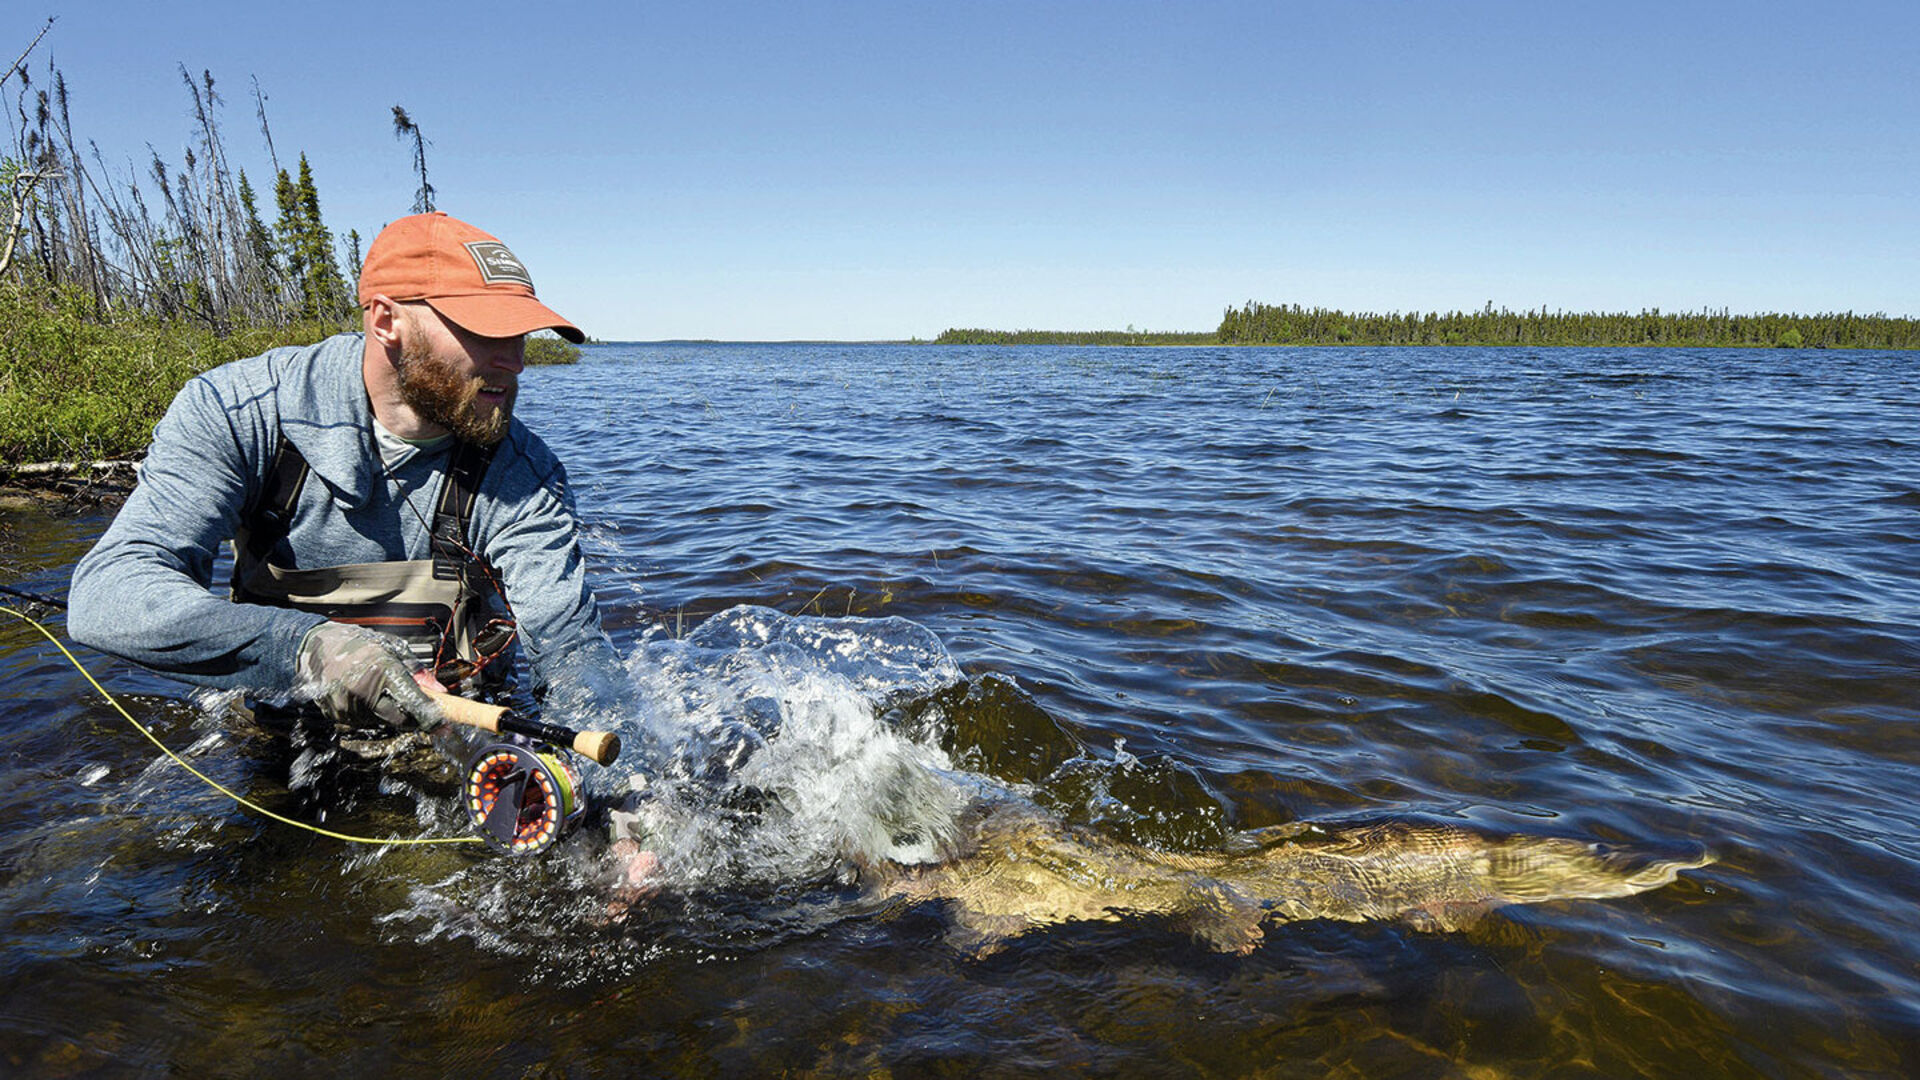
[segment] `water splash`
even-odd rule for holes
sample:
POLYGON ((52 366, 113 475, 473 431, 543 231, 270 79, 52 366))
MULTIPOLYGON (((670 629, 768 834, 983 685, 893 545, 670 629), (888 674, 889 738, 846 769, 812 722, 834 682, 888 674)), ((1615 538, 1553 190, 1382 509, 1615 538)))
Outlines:
POLYGON ((583 835, 534 859, 488 858, 413 889, 407 907, 382 921, 422 940, 467 938, 494 952, 537 954, 557 961, 555 972, 605 971, 667 949, 753 948, 845 918, 848 910, 831 898, 856 861, 928 862, 947 857, 961 811, 983 780, 954 766, 941 746, 939 719, 918 715, 912 725, 889 723, 889 710, 902 702, 923 700, 962 682, 961 670, 932 632, 908 620, 792 616, 744 605, 714 616, 685 637, 644 640, 626 659, 631 691, 625 716, 595 718, 592 726, 613 726, 626 748, 616 766, 588 771, 585 778, 595 803, 614 808, 583 835), (621 885, 621 864, 608 850, 607 825, 617 834, 636 836, 659 858, 656 899, 627 911, 609 901, 621 885))
POLYGON ((648 845, 661 856, 667 883, 679 887, 788 883, 829 878, 850 858, 887 858, 914 863, 940 858, 969 785, 932 738, 896 730, 881 719, 888 704, 929 694, 960 681, 959 668, 931 632, 903 619, 832 619, 787 615, 760 607, 737 607, 708 620, 687 637, 643 643, 628 660, 628 670, 642 702, 623 732, 635 771, 610 785, 614 797, 625 796, 648 845))

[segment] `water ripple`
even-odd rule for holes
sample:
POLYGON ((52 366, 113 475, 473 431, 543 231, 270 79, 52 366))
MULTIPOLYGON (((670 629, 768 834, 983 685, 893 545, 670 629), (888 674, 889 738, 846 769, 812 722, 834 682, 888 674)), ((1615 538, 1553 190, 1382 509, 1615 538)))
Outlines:
MULTIPOLYGON (((955 663, 954 678, 885 714, 904 726, 941 720, 953 765, 1024 785, 1061 814, 1160 847, 1203 847, 1237 828, 1349 817, 1415 816, 1613 841, 1707 845, 1722 861, 1632 902, 1533 907, 1466 936, 1302 925, 1241 960, 1202 955, 1163 925, 1039 936, 975 965, 954 958, 933 913, 835 922, 835 896, 804 892, 702 900, 715 922, 585 928, 585 864, 518 875, 578 935, 579 993, 554 992, 547 1031, 596 1071, 1037 1072, 1248 1074, 1290 1061, 1309 1074, 1910 1075, 1920 1070, 1920 810, 1920 546, 1920 388, 1912 354, 1672 350, 979 349, 678 345, 592 346, 582 365, 528 373, 522 408, 570 465, 609 629, 628 651, 691 640, 715 614, 747 603, 848 628, 895 615, 925 629, 955 663), (622 1016, 626 1036, 596 1035, 603 1009, 622 1016)), ((295 915, 344 943, 301 1015, 315 1045, 352 1048, 364 1030, 325 1015, 368 965, 396 986, 434 971, 446 1008, 412 1015, 433 1047, 469 1046, 482 1028, 445 1015, 491 1015, 527 960, 560 947, 517 934, 499 881, 434 860, 356 863, 303 899, 317 855, 173 789, 29 640, 0 627, 0 675, 13 690, 0 767, 91 780, 0 810, 0 890, 13 984, 67 984, 66 998, 6 1022, 89 1038, 68 1016, 162 972, 201 1022, 232 1014, 229 971, 253 948, 284 961, 295 915), (425 913, 382 881, 447 885, 472 910, 425 913), (370 948, 358 926, 429 924, 370 948), (481 978, 440 958, 469 932, 488 936, 461 957, 481 978), (142 896, 223 914, 157 914, 142 896), (254 853, 234 868, 218 852, 237 837, 254 853)), ((53 590, 100 522, 10 525, 12 583, 53 590)), ((241 774, 258 764, 234 745, 201 748, 241 774)), ((166 684, 112 665, 109 676, 157 695, 166 684)), ((363 1020, 404 996, 359 998, 363 1020)), ((169 732, 192 743, 190 710, 169 732)))

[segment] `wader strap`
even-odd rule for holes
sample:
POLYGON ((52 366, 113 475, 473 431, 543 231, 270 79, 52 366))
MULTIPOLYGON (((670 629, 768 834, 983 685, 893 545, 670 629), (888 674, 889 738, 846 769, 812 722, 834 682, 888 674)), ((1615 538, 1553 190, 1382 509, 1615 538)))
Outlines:
POLYGON ((463 441, 456 443, 433 517, 430 541, 434 564, 434 576, 443 580, 459 578, 469 557, 470 547, 469 527, 477 491, 494 454, 495 446, 482 446, 463 441))
POLYGON ((294 509, 309 472, 309 466, 301 452, 282 435, 278 442, 270 472, 253 513, 246 518, 246 550, 251 562, 256 566, 265 564, 274 546, 290 532, 294 509))
MULTIPOLYGON (((446 464, 429 532, 430 559, 287 570, 271 564, 272 549, 289 534, 296 502, 310 470, 301 452, 282 436, 264 487, 237 532, 233 596, 235 600, 314 612, 334 620, 370 626, 406 640, 423 662, 445 668, 453 660, 471 661, 498 653, 506 644, 476 640, 499 632, 487 618, 479 574, 468 569, 479 555, 469 555, 472 514, 479 488, 495 449, 457 441, 446 464)), ((504 679, 504 668, 485 668, 488 679, 504 679)), ((446 672, 441 678, 451 686, 465 676, 446 672)))
MULTIPOLYGON (((444 580, 457 578, 470 550, 470 523, 477 492, 496 449, 463 441, 455 444, 430 528, 430 545, 435 565, 435 576, 444 580)), ((310 470, 302 453, 283 436, 279 439, 270 473, 253 512, 246 519, 246 551, 253 565, 264 565, 274 546, 289 534, 295 506, 310 470)))

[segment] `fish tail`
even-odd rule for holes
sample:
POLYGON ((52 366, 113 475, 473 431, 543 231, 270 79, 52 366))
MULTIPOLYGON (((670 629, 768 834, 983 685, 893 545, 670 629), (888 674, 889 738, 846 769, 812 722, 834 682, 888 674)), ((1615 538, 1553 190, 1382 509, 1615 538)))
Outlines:
POLYGON ((1676 857, 1653 855, 1639 850, 1554 838, 1515 838, 1491 861, 1497 894, 1509 902, 1538 902, 1561 899, 1605 899, 1631 896, 1672 884, 1680 872, 1709 865, 1716 860, 1712 852, 1703 850, 1676 857))

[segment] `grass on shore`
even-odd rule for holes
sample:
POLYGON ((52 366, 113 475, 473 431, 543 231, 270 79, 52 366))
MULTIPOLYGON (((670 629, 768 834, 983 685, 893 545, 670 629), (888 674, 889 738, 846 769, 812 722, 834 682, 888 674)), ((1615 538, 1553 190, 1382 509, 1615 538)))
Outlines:
POLYGON ((96 320, 86 299, 72 294, 28 294, 15 286, 0 284, 0 472, 21 464, 46 461, 89 462, 137 457, 149 443, 154 425, 185 381, 219 364, 280 346, 316 342, 342 327, 316 323, 240 330, 222 338, 203 326, 132 315, 109 324, 96 320))
MULTIPOLYGON (((111 461, 138 457, 150 442, 153 428, 181 387, 191 378, 218 365, 281 346, 310 344, 352 326, 317 322, 240 329, 222 338, 204 326, 131 315, 110 324, 98 321, 85 298, 73 294, 29 295, 13 285, 0 284, 0 475, 26 463, 111 461)), ((580 348, 544 332, 528 337, 528 364, 564 364, 578 361, 580 348)))

